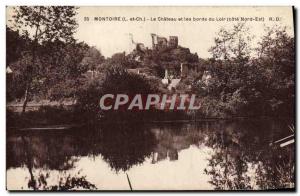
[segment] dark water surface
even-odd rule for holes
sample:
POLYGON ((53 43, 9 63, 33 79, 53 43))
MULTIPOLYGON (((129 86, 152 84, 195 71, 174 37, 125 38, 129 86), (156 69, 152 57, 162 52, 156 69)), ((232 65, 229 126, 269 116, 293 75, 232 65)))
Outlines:
POLYGON ((15 131, 7 130, 7 189, 12 190, 30 189, 45 190, 93 189, 106 190, 130 190, 129 180, 133 190, 174 190, 178 189, 191 190, 236 189, 277 189, 294 187, 294 144, 282 148, 277 145, 270 145, 272 142, 292 134, 287 122, 276 120, 236 120, 232 121, 211 121, 192 123, 157 123, 141 124, 115 123, 98 126, 77 128, 70 130, 55 130, 15 131))

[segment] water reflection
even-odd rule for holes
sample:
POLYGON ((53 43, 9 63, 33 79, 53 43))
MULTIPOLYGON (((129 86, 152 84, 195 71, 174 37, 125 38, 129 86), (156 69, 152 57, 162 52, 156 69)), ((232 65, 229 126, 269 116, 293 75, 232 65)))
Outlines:
POLYGON ((109 163, 110 167, 116 171, 123 170, 121 171, 126 171, 134 165, 141 164, 145 161, 145 158, 150 156, 156 144, 155 138, 153 134, 147 126, 142 126, 141 124, 137 124, 133 125, 124 123, 125 124, 111 124, 107 125, 100 130, 102 131, 101 138, 101 142, 99 141, 100 148, 96 155, 101 153, 104 160, 109 163))
POLYGON ((85 127, 68 131, 53 131, 17 132, 8 135, 7 144, 7 185, 9 189, 65 190, 80 189, 129 189, 125 173, 129 175, 134 189, 242 189, 278 189, 294 187, 294 145, 284 148, 268 145, 273 141, 289 134, 286 123, 275 121, 244 121, 227 121, 192 123, 171 123, 139 124, 117 123, 91 127, 85 127))

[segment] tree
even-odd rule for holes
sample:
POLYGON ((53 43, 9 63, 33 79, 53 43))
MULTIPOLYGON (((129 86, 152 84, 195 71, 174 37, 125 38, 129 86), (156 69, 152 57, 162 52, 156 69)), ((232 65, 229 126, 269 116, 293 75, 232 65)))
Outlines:
POLYGON ((249 33, 249 28, 244 24, 246 23, 239 23, 235 25, 234 25, 232 29, 225 29, 223 28, 219 31, 217 35, 218 35, 215 39, 215 46, 211 47, 210 51, 212 54, 214 59, 219 60, 240 60, 240 61, 249 59, 250 54, 251 52, 250 41, 252 40, 252 36, 249 33))
MULTIPOLYGON (((204 95, 209 97, 208 102, 212 102, 212 106, 217 105, 216 109, 213 113, 217 115, 237 115, 241 114, 243 109, 248 103, 248 90, 256 85, 250 76, 254 75, 251 63, 250 57, 252 50, 250 42, 252 38, 248 32, 248 28, 242 23, 235 25, 230 29, 226 29, 222 28, 218 33, 215 39, 215 45, 209 50, 212 54, 213 58, 211 62, 213 65, 211 68, 212 78, 210 83, 208 86, 200 82, 199 84, 200 89, 204 95)), ((204 103, 209 109, 211 104, 207 103, 204 103)))
POLYGON ((16 31, 9 27, 6 27, 6 45, 10 47, 7 47, 6 56, 6 64, 7 66, 13 62, 18 60, 21 57, 22 53, 25 49, 25 48, 29 47, 31 43, 30 42, 29 38, 23 35, 22 37, 19 33, 19 31, 16 31))
POLYGON ((8 101, 14 100, 14 99, 23 97, 24 93, 24 87, 23 76, 20 71, 23 69, 19 69, 12 68, 12 64, 16 64, 16 62, 21 60, 27 54, 24 54, 24 50, 29 47, 31 43, 27 36, 20 36, 19 32, 14 30, 9 27, 6 27, 6 45, 8 46, 6 52, 6 67, 9 67, 13 72, 14 73, 7 74, 6 80, 7 90, 6 96, 8 101))
POLYGON ((229 29, 221 29, 215 39, 215 45, 210 50, 213 57, 211 61, 212 66, 208 69, 211 71, 212 77, 211 82, 207 85, 200 81, 197 85, 200 94, 206 98, 202 99, 207 102, 203 104, 203 110, 207 109, 205 113, 209 115, 224 116, 230 115, 247 116, 261 116, 265 115, 264 106, 264 95, 266 88, 264 71, 263 67, 258 65, 257 60, 254 56, 255 49, 251 47, 253 35, 249 34, 248 27, 240 23, 229 29))
POLYGON ((25 90, 23 107, 22 111, 24 114, 26 107, 27 103, 29 99, 31 86, 33 81, 37 74, 34 70, 34 67, 38 66, 36 61, 39 43, 40 44, 47 42, 51 42, 55 40, 59 40, 63 42, 73 42, 73 35, 77 26, 77 24, 74 16, 76 15, 76 8, 69 6, 47 6, 49 7, 41 6, 21 6, 15 8, 13 17, 14 21, 14 27, 17 29, 22 29, 23 35, 28 36, 32 41, 33 45, 29 49, 31 56, 31 63, 27 65, 24 73, 26 85, 25 90))
POLYGON ((281 28, 274 26, 276 27, 270 28, 266 28, 266 32, 259 43, 257 48, 258 56, 257 63, 259 68, 263 70, 265 87, 266 86, 264 94, 265 104, 269 111, 267 112, 277 115, 288 116, 292 118, 294 117, 295 95, 295 49, 294 38, 289 35, 285 27, 281 28))
POLYGON ((247 27, 243 24, 239 24, 230 29, 221 29, 215 39, 215 44, 210 50, 213 56, 210 69, 212 75, 211 84, 207 85, 202 81, 198 82, 195 87, 203 98, 202 110, 205 115, 222 116, 235 115, 242 116, 270 116, 277 117, 282 116, 290 118, 294 118, 295 92, 295 65, 294 38, 289 35, 285 28, 266 28, 266 33, 257 44, 257 48, 251 48, 251 41, 252 37, 248 32, 247 27), (254 53, 257 52, 257 57, 254 53))
POLYGON ((84 78, 84 73, 90 68, 91 64, 82 63, 88 52, 90 48, 88 45, 82 42, 78 43, 73 42, 71 43, 66 43, 59 41, 54 41, 43 45, 41 52, 43 59, 43 67, 41 75, 43 82, 43 87, 47 93, 47 97, 51 100, 61 100, 64 98, 74 98, 78 87, 81 83, 84 78))
POLYGON ((82 64, 87 66, 89 70, 95 71, 104 61, 105 59, 104 57, 98 49, 94 47, 90 47, 87 51, 82 60, 82 64))
POLYGON ((156 92, 159 85, 155 82, 140 75, 130 73, 125 69, 121 66, 112 66, 106 68, 98 77, 89 82, 85 82, 81 87, 80 85, 78 92, 77 107, 78 113, 84 114, 79 118, 83 119, 83 115, 86 121, 92 121, 101 119, 109 121, 113 120, 114 121, 138 121, 143 119, 146 115, 150 115, 150 111, 149 113, 148 110, 140 110, 138 109, 133 112, 124 108, 120 108, 119 110, 102 110, 99 106, 99 98, 106 94, 111 94, 115 95, 120 94, 125 94, 132 98, 137 94, 146 95, 156 92))

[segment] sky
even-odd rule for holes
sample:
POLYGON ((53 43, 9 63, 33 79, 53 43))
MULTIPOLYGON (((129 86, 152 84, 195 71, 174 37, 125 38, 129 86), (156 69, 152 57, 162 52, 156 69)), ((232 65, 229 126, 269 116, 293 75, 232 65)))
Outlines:
MULTIPOLYGON (((254 35, 253 44, 257 42, 259 38, 263 35, 265 26, 287 26, 289 34, 293 35, 293 18, 292 7, 175 7, 102 7, 87 7, 79 7, 76 18, 79 25, 77 31, 74 36, 79 41, 83 41, 99 49, 104 56, 108 57, 115 53, 124 51, 128 53, 133 50, 134 46, 131 42, 129 34, 132 34, 135 42, 144 43, 146 47, 151 48, 151 33, 166 37, 173 36, 178 36, 179 41, 179 45, 189 48, 192 53, 197 53, 199 57, 204 58, 210 57, 209 48, 213 45, 216 34, 222 27, 231 29, 233 25, 242 21, 227 21, 227 18, 236 18, 241 19, 241 17, 250 18, 258 17, 259 18, 264 18, 264 21, 247 21, 246 24, 249 28, 250 33, 254 35), (95 21, 93 17, 125 17, 127 21, 95 21), (206 18, 207 21, 178 21, 180 17, 193 18, 206 18), (177 21, 157 21, 159 17, 177 18, 177 21), (129 21, 133 17, 145 17, 146 21, 129 21), (269 21, 269 17, 273 17, 274 21, 269 21), (83 19, 88 16, 89 22, 83 19), (156 18, 156 21, 151 21, 151 18, 156 18), (209 18, 215 19, 213 21, 208 21, 209 18), (275 21, 277 16, 280 21, 275 21)), ((7 20, 9 20, 12 13, 11 8, 7 8, 7 20)))

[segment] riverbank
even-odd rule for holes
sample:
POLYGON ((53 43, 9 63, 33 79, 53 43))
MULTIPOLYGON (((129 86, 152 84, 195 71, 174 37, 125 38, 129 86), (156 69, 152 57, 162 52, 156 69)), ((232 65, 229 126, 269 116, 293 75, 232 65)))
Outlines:
MULTIPOLYGON (((111 118, 106 117, 101 118, 97 120, 93 119, 89 119, 82 113, 78 112, 74 104, 60 105, 52 103, 52 105, 35 104, 28 105, 34 109, 30 110, 28 109, 26 113, 22 113, 17 109, 12 109, 12 107, 21 107, 18 105, 7 105, 7 125, 8 129, 23 129, 40 127, 45 128, 58 127, 79 126, 89 124, 95 124, 99 123, 103 124, 116 123, 180 123, 196 122, 217 121, 244 120, 272 120, 276 119, 279 120, 284 121, 288 124, 294 124, 294 119, 286 118, 276 118, 265 116, 255 117, 255 118, 247 116, 240 116, 216 117, 205 117, 195 114, 190 114, 186 112, 178 111, 167 112, 165 111, 151 111, 152 113, 144 115, 144 118, 118 118, 114 117, 119 114, 117 113, 111 115, 110 114, 111 118)), ((120 114, 121 116, 125 114, 120 114)))
MULTIPOLYGON (((37 111, 42 107, 58 107, 69 108, 74 107, 74 106, 76 103, 77 102, 73 100, 55 101, 46 100, 43 100, 39 101, 34 101, 28 102, 26 107, 26 111, 37 111)), ((19 113, 22 112, 23 102, 22 102, 12 101, 14 102, 7 103, 6 107, 11 111, 19 113)))

